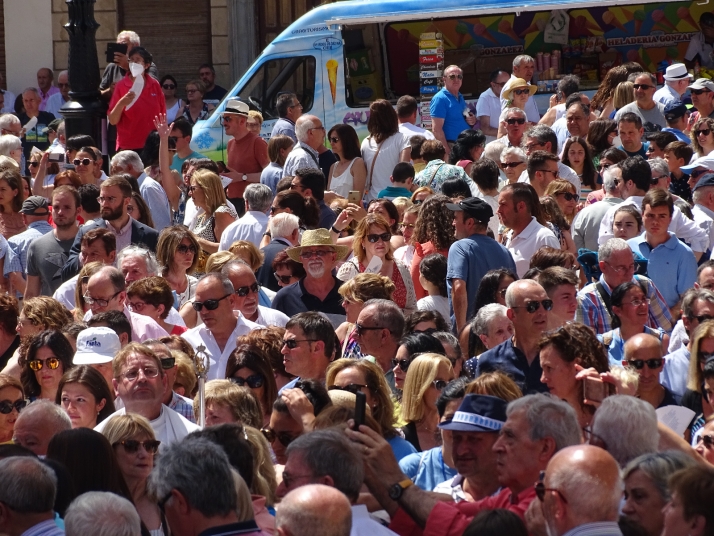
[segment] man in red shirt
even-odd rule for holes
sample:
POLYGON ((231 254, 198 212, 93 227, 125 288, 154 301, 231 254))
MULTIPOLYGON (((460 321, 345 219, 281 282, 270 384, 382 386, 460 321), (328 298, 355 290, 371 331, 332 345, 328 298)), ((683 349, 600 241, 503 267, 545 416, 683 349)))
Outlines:
POLYGON ((581 430, 574 410, 566 403, 542 394, 535 394, 514 400, 506 407, 507 419, 500 431, 500 436, 493 446, 496 457, 498 479, 502 489, 494 495, 475 502, 446 503, 441 496, 420 489, 401 471, 388 443, 379 435, 365 426, 360 427, 359 433, 348 429, 347 434, 354 441, 362 444, 366 470, 365 481, 370 491, 392 518, 390 529, 403 536, 460 536, 473 518, 481 511, 502 508, 510 510, 523 518, 526 510, 536 496, 534 486, 554 454, 563 448, 581 443, 581 430))
POLYGON ((249 183, 259 183, 262 170, 270 163, 266 142, 256 134, 249 131, 246 124, 249 110, 249 106, 238 99, 229 99, 223 112, 223 124, 226 134, 233 137, 227 144, 227 171, 222 175, 231 178, 232 182, 228 185, 227 192, 228 199, 234 206, 239 216, 242 217, 245 213, 245 203, 243 197, 245 189, 249 183))

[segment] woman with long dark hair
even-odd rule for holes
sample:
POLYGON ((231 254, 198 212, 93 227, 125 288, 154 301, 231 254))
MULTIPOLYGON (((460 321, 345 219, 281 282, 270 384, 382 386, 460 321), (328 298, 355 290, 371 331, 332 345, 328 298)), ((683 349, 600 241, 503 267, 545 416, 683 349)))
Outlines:
POLYGON ((566 142, 563 151, 563 155, 562 162, 573 169, 581 180, 581 186, 580 201, 585 202, 588 193, 597 190, 601 187, 597 182, 598 175, 594 165, 591 152, 587 143, 582 137, 570 137, 566 142))
POLYGON ((82 365, 73 368, 63 375, 58 386, 55 403, 62 406, 69 416, 72 423, 72 428, 92 428, 115 412, 114 397, 105 379, 100 372, 88 365, 82 365))
POLYGON ((361 195, 364 191, 367 172, 360 148, 359 138, 354 128, 346 124, 337 124, 330 129, 327 136, 333 153, 337 156, 338 160, 331 166, 326 188, 345 198, 348 198, 349 191, 354 190, 359 191, 361 195))
POLYGON ((47 399, 55 402, 60 381, 64 373, 73 368, 74 351, 70 343, 60 331, 46 330, 33 337, 27 348, 26 356, 20 358, 19 364, 22 368, 21 379, 26 396, 32 400, 40 398, 47 399))

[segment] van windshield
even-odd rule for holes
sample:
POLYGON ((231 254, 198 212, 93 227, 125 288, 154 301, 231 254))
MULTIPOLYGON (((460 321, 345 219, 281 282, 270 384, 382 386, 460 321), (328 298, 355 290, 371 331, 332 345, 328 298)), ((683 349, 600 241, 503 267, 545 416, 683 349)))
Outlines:
POLYGON ((303 107, 303 113, 309 112, 314 103, 315 79, 315 70, 316 62, 313 56, 278 58, 266 61, 252 77, 238 95, 242 101, 248 103, 251 109, 260 112, 263 116, 264 120, 277 119, 276 102, 278 96, 283 93, 295 93, 303 107))

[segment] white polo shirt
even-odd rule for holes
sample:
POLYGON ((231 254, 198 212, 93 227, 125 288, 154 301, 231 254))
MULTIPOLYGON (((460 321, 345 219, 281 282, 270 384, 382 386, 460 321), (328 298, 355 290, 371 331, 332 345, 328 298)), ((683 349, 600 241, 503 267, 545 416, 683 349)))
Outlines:
POLYGON ((535 217, 532 217, 531 223, 518 235, 513 236, 513 230, 508 232, 506 246, 514 260, 519 278, 522 278, 529 268, 531 258, 537 250, 544 246, 549 246, 560 250, 560 243, 552 231, 538 223, 535 217))

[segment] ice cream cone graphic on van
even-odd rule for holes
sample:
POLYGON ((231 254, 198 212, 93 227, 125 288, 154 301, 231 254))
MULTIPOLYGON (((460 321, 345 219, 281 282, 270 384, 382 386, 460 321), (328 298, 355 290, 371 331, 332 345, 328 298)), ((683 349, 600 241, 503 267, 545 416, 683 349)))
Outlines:
POLYGON ((336 99, 336 89, 337 77, 338 63, 335 59, 331 59, 326 62, 326 66, 328 75, 332 100, 334 106, 336 99))

